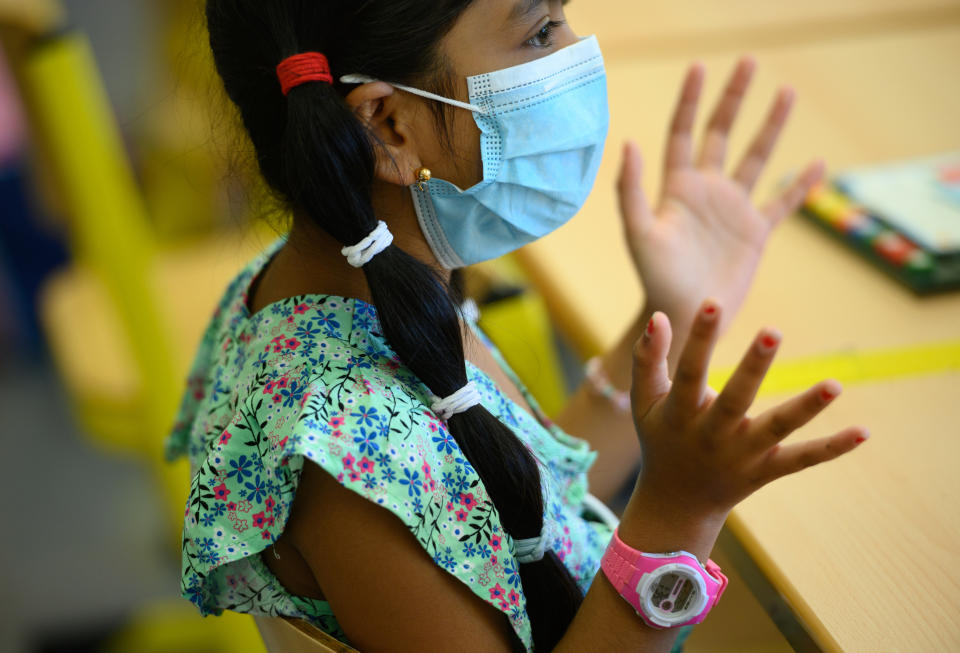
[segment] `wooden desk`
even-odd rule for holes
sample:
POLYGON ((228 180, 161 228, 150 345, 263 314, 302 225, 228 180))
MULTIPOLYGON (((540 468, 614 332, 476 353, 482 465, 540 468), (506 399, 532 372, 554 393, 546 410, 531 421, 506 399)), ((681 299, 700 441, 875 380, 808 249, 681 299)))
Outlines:
MULTIPOLYGON (((873 439, 848 458, 775 483, 738 507, 728 524, 766 577, 787 600, 819 646, 827 650, 868 651, 960 650, 960 476, 955 469, 960 452, 960 370, 849 385, 833 407, 794 436, 794 440, 819 436, 853 423, 870 426, 873 439)), ((751 134, 742 126, 757 124, 777 83, 790 81, 798 89, 799 105, 760 192, 763 196, 783 174, 815 155, 824 156, 833 168, 960 149, 960 21, 933 27, 834 39, 757 52, 760 72, 730 150, 738 154, 751 134)), ((750 296, 715 353, 714 366, 733 366, 757 329, 768 323, 785 333, 779 361, 826 354, 960 339, 960 294, 918 299, 800 219, 791 217, 773 235, 750 296)), ((648 162, 647 189, 657 189, 665 128, 687 57, 632 58, 621 51, 608 62, 613 118, 610 142, 596 190, 581 215, 568 226, 525 250, 530 265, 544 271, 545 292, 584 354, 611 344, 638 310, 642 299, 622 242, 613 188, 621 141, 629 134, 643 145, 648 162)), ((737 52, 706 53, 711 103, 737 52)), ((784 398, 767 395, 756 404, 758 412, 784 398)))

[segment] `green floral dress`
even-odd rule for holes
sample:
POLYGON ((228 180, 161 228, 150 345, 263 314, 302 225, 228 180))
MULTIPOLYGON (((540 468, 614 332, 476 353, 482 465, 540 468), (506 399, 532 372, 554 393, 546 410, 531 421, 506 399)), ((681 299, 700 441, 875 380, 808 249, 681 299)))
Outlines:
MULTIPOLYGON (((282 244, 282 238, 246 267, 229 286, 202 340, 175 427, 167 443, 169 458, 189 455, 192 478, 184 515, 181 590, 205 615, 230 610, 258 615, 281 615, 305 619, 343 641, 347 640, 327 602, 289 594, 257 555, 278 538, 287 522, 305 460, 313 461, 345 487, 397 516, 436 563, 481 598, 506 614, 519 639, 532 650, 531 630, 513 545, 481 480, 445 426, 430 410, 431 393, 400 361, 381 334, 374 306, 359 300, 325 295, 306 295, 278 301, 251 315, 246 304, 251 283, 282 244)), ((489 377, 468 362, 468 376, 481 390, 484 406, 521 437, 542 464, 547 514, 557 534, 549 544, 585 591, 593 579, 611 532, 609 526, 585 517, 586 473, 595 456, 585 441, 567 435, 542 415, 532 397, 517 383, 537 414, 532 415, 501 393, 489 377)))

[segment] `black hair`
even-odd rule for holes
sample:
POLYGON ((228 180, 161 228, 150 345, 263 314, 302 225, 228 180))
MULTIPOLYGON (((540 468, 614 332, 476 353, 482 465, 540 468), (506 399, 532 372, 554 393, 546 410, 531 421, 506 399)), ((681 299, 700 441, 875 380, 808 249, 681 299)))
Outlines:
MULTIPOLYGON (((339 83, 307 83, 283 95, 274 69, 284 58, 311 50, 326 54, 335 79, 346 73, 360 73, 384 80, 438 88, 444 81, 444 69, 439 43, 473 0, 206 0, 206 17, 215 63, 229 97, 236 105, 254 147, 259 169, 270 187, 301 215, 345 245, 353 245, 368 235, 378 223, 370 200, 376 160, 376 141, 343 99, 349 88, 339 83)), ((433 269, 392 244, 363 267, 384 335, 391 347, 433 394, 445 398, 467 383, 462 333, 455 295, 433 269)), ((449 430, 482 480, 506 530, 515 540, 539 536, 543 525, 544 503, 538 462, 513 432, 480 405, 448 419, 449 430)), ((563 635, 582 601, 582 593, 561 561, 549 550, 541 561, 519 565, 536 650, 550 651, 563 635)))

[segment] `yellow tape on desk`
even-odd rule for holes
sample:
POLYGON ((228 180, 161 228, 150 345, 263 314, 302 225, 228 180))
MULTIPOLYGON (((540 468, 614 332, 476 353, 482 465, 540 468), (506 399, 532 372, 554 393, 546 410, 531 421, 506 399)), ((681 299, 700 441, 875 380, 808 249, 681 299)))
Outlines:
MULTIPOLYGON (((960 340, 907 347, 837 353, 800 359, 774 362, 759 391, 759 396, 770 396, 803 391, 823 379, 832 378, 846 384, 951 371, 960 371, 960 340)), ((734 367, 716 371, 709 376, 709 383, 712 388, 720 390, 733 373, 734 367)))

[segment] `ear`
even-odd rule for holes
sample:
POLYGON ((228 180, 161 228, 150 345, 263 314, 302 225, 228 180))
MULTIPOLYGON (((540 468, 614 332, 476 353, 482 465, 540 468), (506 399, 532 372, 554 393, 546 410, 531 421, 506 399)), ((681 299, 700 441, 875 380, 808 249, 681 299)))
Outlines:
POLYGON ((401 119, 398 115, 409 108, 409 104, 402 101, 401 97, 390 84, 378 81, 363 84, 350 92, 345 99, 360 120, 366 124, 373 137, 378 140, 374 144, 377 159, 375 174, 378 179, 393 184, 407 186, 415 182, 415 171, 423 165, 415 145, 415 141, 409 120, 401 119))

